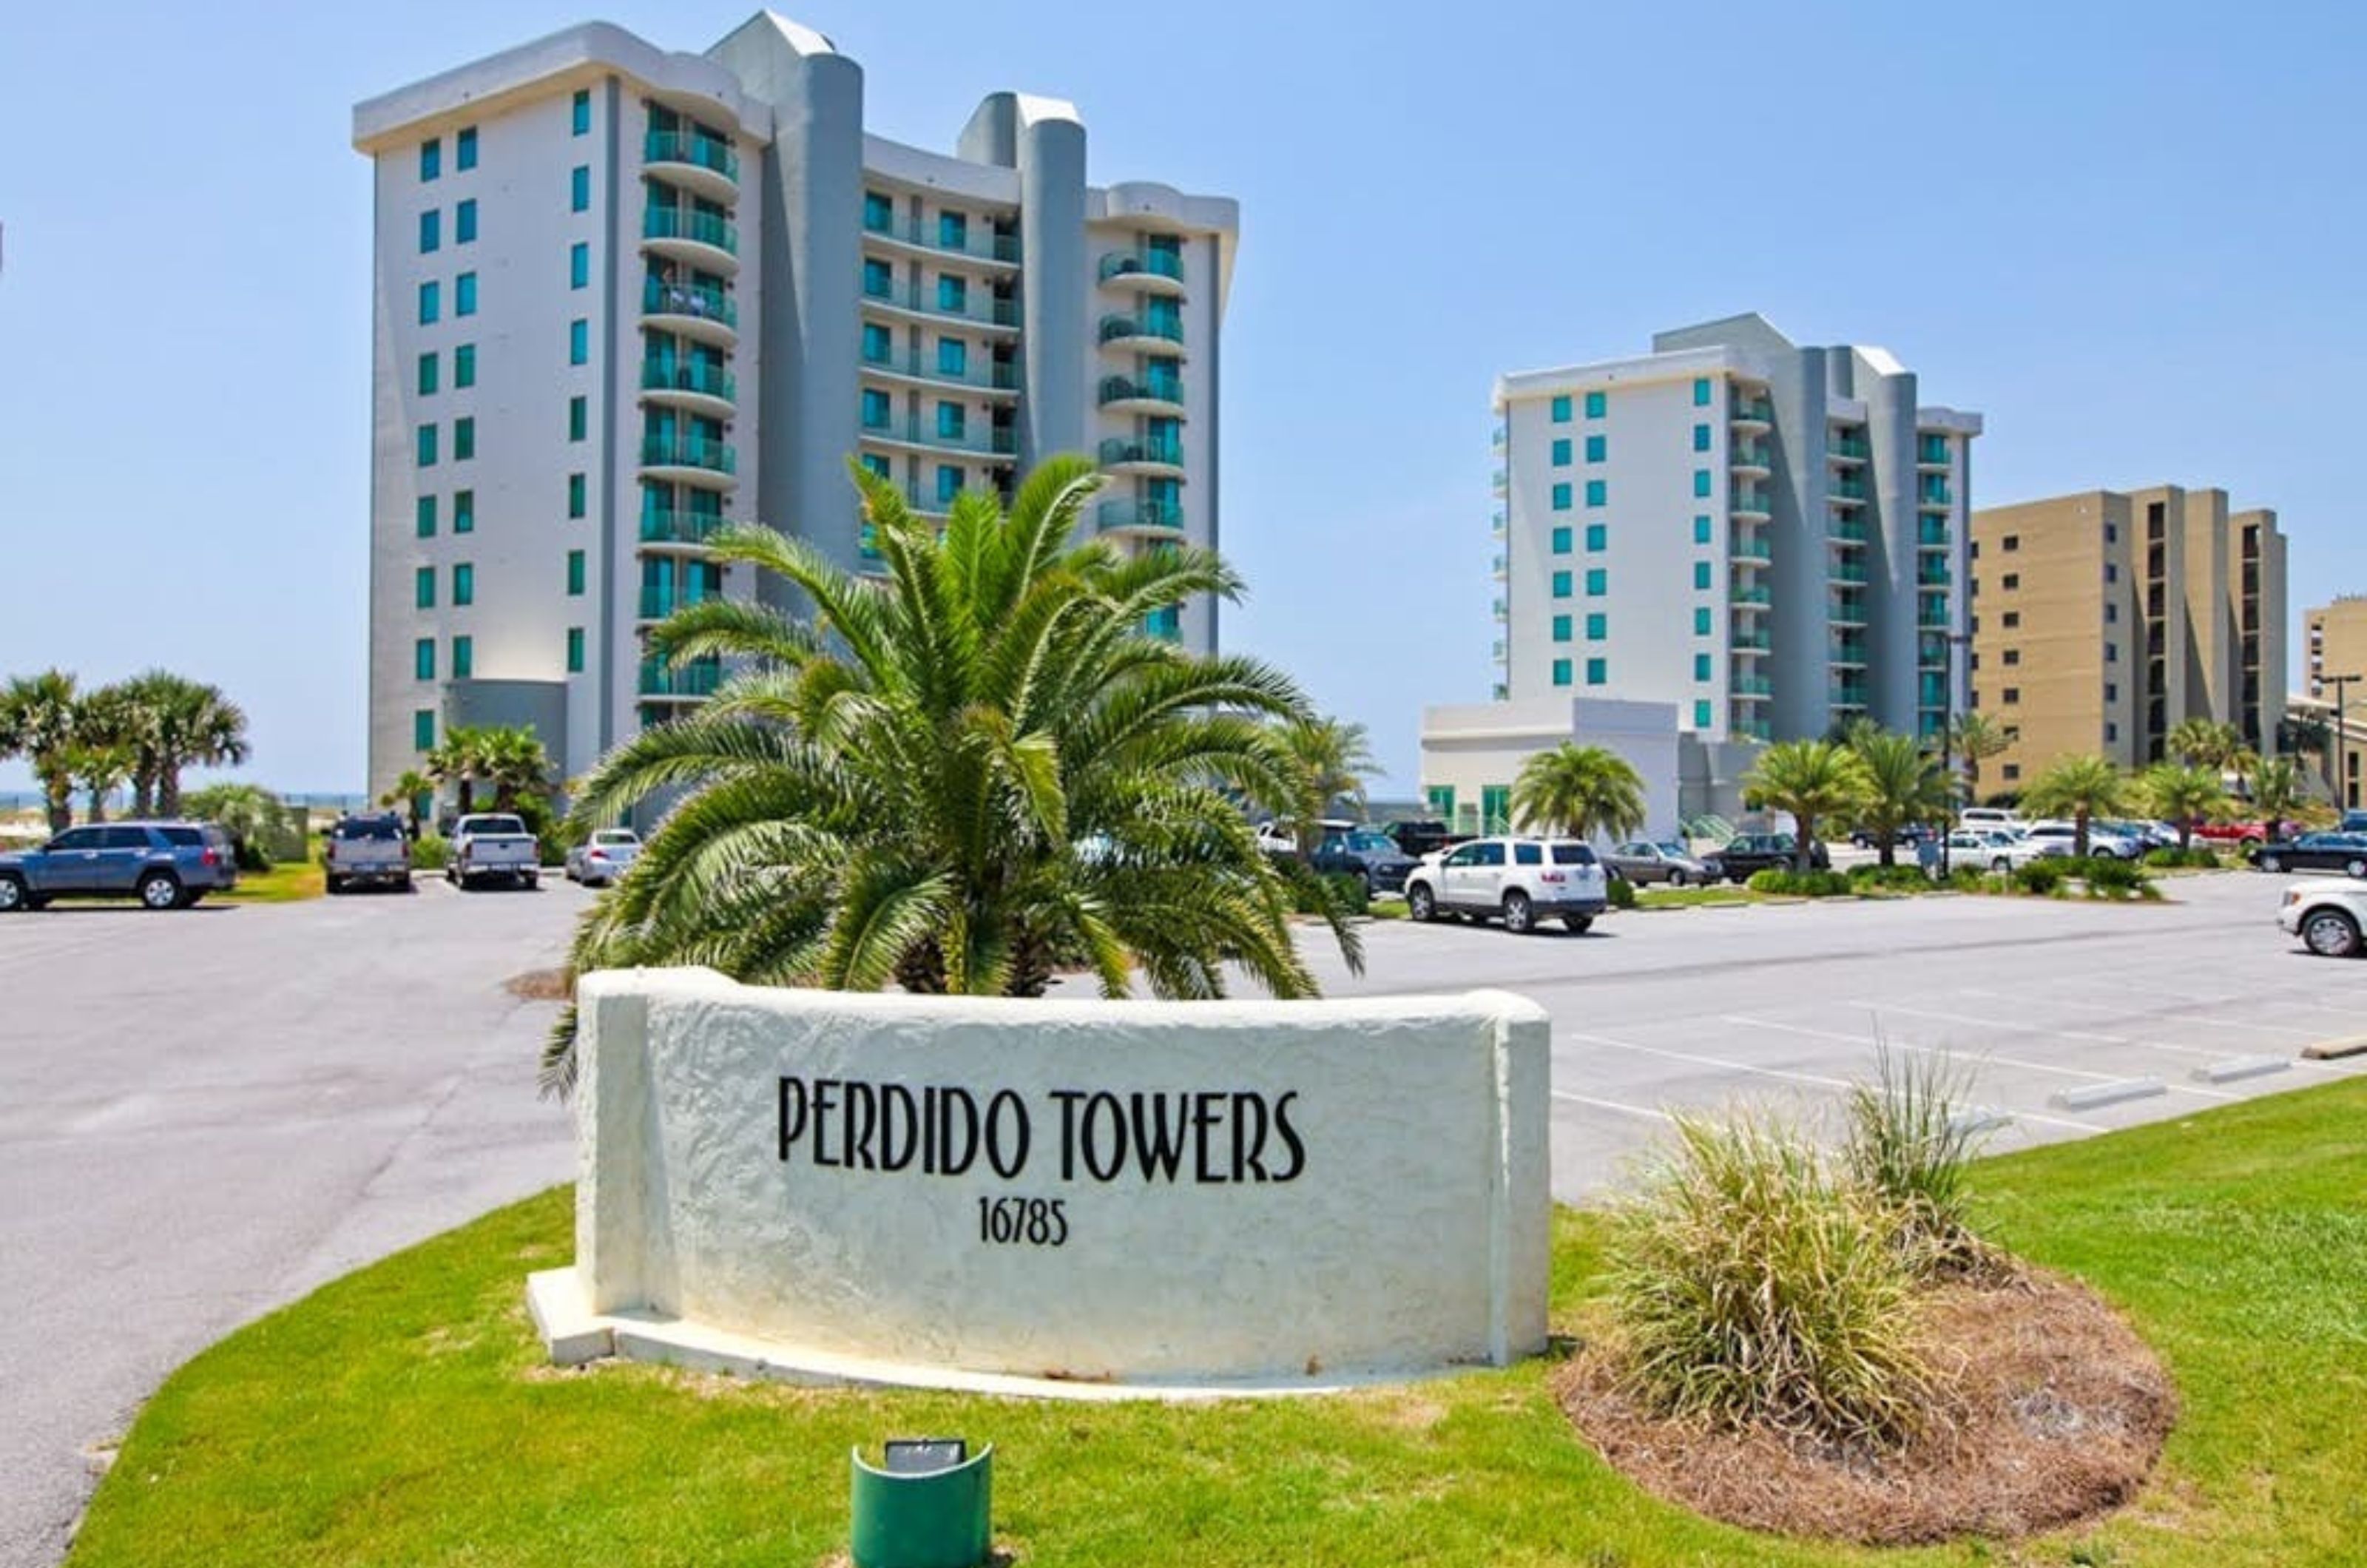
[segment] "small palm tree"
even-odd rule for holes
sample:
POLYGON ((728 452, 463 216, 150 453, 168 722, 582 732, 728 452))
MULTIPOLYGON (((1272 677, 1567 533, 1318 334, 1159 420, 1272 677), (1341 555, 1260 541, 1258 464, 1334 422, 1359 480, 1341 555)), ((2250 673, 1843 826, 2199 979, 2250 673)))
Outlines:
POLYGON ((457 808, 459 815, 469 815, 475 810, 474 788, 476 780, 487 773, 487 731, 475 727, 453 726, 447 729, 442 739, 425 758, 426 773, 440 784, 454 784, 458 788, 457 808))
POLYGON ((1610 750, 1567 741, 1531 756, 1519 771, 1511 798, 1514 820, 1523 829, 1590 839, 1599 834, 1623 838, 1641 830, 1646 819, 1643 782, 1634 766, 1610 750))
POLYGON ((42 789, 49 829, 54 835, 72 826, 73 754, 80 709, 74 676, 54 668, 35 676, 13 678, 0 699, 0 756, 21 755, 27 759, 42 789))
POLYGON ((2280 757, 2256 761, 2248 774, 2251 807, 2266 823, 2276 824, 2297 818, 2307 797, 2301 773, 2293 758, 2280 757))
POLYGON ((2024 807, 2042 816, 2073 818, 2075 828, 2074 854, 2085 858, 2090 851, 2090 824, 2093 818, 2116 816, 2123 808, 2128 791, 2128 782, 2112 761, 2099 754, 2075 754, 2059 759, 2034 781, 2024 794, 2024 807))
MULTIPOLYGON (((776 575, 811 606, 809 623, 764 604, 712 598, 681 609, 651 634, 654 653, 675 663, 724 657, 736 671, 696 714, 627 739, 580 781, 574 824, 612 822, 661 791, 676 798, 628 877, 587 913, 572 950, 573 969, 700 963, 751 983, 985 995, 1039 996, 1063 964, 1089 969, 1105 997, 1129 995, 1136 974, 1161 998, 1219 997, 1236 970, 1281 998, 1314 996, 1318 986, 1292 941, 1290 891, 1231 799, 1289 800, 1300 785, 1271 727, 1309 714, 1294 684, 1268 666, 1239 657, 1203 657, 1145 633, 1146 619, 1198 594, 1236 596, 1240 579, 1211 552, 1184 547, 1125 557, 1078 524, 1101 479, 1080 458, 1046 461, 1021 484, 1008 515, 991 493, 957 497, 940 535, 886 479, 855 469, 886 581, 851 575, 805 543, 757 526, 727 527, 709 541, 719 557, 776 575)), ((573 1081, 574 1018, 567 1015, 544 1055, 543 1083, 562 1093, 573 1081)), ((1332 929, 1353 969, 1362 965, 1356 936, 1335 913, 1332 929)))
POLYGON ((1864 723, 1852 731, 1848 747, 1860 765, 1865 788, 1858 816, 1858 824, 1876 840, 1880 865, 1894 865, 1897 835, 1906 826, 1935 818, 1946 810, 1946 785, 1934 759, 1915 738, 1864 723))
POLYGON ((2149 769, 2138 781, 2138 789, 2149 810, 2157 818, 2177 824, 2180 848, 2182 852, 2190 847, 2192 825, 2223 810, 2226 797, 2218 775, 2210 770, 2164 761, 2149 769))
POLYGON ((1291 804, 1296 814, 1299 853, 1308 856, 1316 843, 1317 823, 1342 799, 1351 800, 1361 813, 1367 801, 1365 777, 1378 769, 1365 725, 1330 717, 1306 716, 1290 718, 1276 727, 1276 736, 1297 781, 1291 804))
POLYGON ((515 811, 520 794, 543 795, 549 788, 551 765, 547 752, 531 727, 495 728, 481 732, 478 753, 485 777, 494 786, 496 810, 515 811))
POLYGON ((432 798, 436 786, 436 782, 415 769, 402 773, 390 791, 379 798, 379 805, 389 807, 402 806, 407 812, 411 834, 414 840, 422 835, 424 816, 423 802, 432 798))
POLYGON ((1955 715, 1949 726, 1950 750, 1964 761, 1972 778, 1977 779, 1983 762, 2005 750, 2010 743, 2001 726, 1988 715, 1976 711, 1967 710, 1955 715))
POLYGON ((1746 804, 1785 811, 1795 819, 1795 869, 1805 872, 1811 868, 1818 820, 1850 817, 1861 809, 1868 790, 1863 767, 1850 747, 1821 739, 1776 742, 1766 747, 1742 783, 1746 804))
POLYGON ((2220 723, 2198 716, 2186 718, 2171 728, 2165 742, 2169 750, 2191 767, 2203 767, 2217 770, 2228 768, 2244 748, 2242 732, 2233 724, 2220 723))
POLYGON ((135 813, 174 817, 181 813, 181 774, 187 768, 243 765, 250 754, 245 714, 219 689, 162 670, 149 670, 115 687, 128 708, 128 736, 137 753, 132 771, 135 813))

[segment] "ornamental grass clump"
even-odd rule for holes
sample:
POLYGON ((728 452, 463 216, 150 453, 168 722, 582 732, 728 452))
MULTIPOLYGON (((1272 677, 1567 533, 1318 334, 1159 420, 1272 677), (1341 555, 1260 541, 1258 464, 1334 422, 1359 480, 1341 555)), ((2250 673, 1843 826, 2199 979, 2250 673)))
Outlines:
POLYGON ((1702 1419, 1728 1429, 1768 1428, 1818 1443, 1897 1448, 1914 1434, 1932 1399, 1933 1377, 1919 1350, 1916 1279, 1898 1246, 1892 1206, 1791 1126, 1759 1112, 1716 1120, 1680 1114, 1673 1146, 1614 1214, 1607 1281, 1616 1354, 1628 1397, 1665 1416, 1702 1419))
POLYGON ((1997 1257, 1974 1235, 1969 1223, 1970 1193, 1966 1172, 1981 1135, 1965 1113, 1970 1072, 1943 1055, 1897 1052, 1877 1040, 1875 1079, 1853 1085, 1845 1100, 1846 1134, 1841 1157, 1852 1177, 1890 1208, 1894 1242, 1909 1269, 1921 1279, 1959 1276, 1992 1266, 1997 1257))

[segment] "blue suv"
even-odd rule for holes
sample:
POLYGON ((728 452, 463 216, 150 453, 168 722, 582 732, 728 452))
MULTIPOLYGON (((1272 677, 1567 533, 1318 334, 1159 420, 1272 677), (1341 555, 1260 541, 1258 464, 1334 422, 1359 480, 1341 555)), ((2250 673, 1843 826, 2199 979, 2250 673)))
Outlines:
POLYGON ((227 835, 217 825, 183 822, 126 822, 69 828, 40 850, 0 854, 0 913, 40 908, 57 897, 130 897, 153 910, 188 908, 209 892, 229 890, 238 880, 234 851, 227 835))

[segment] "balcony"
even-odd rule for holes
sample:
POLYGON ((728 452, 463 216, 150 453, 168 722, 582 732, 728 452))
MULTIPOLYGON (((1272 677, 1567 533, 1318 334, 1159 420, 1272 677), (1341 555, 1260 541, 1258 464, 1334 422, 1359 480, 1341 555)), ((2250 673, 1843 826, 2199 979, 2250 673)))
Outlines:
POLYGON ((722 139, 693 132, 650 130, 644 136, 642 156, 649 174, 716 201, 728 203, 737 198, 740 172, 739 157, 722 139))
POLYGON ((641 303, 645 324, 727 349, 736 344, 738 316, 735 299, 720 288, 693 284, 670 283, 653 276, 645 279, 641 303))
POLYGON ((703 548, 709 536, 728 521, 721 514, 669 508, 652 508, 640 513, 639 528, 640 538, 644 545, 703 548))
MULTIPOLYGON (((1498 554, 1491 558, 1490 576, 1494 580, 1500 581, 1506 580, 1508 572, 1508 562, 1506 555, 1498 554)), ((1500 607, 1503 602, 1498 601, 1500 607)))
POLYGON ((1152 499, 1104 501, 1099 503, 1096 513, 1097 530, 1105 533, 1134 533, 1172 537, 1182 535, 1184 524, 1179 504, 1152 499))
POLYGON ((1498 425, 1491 430, 1490 446, 1494 451, 1501 452, 1507 447, 1509 440, 1509 433, 1503 426, 1498 425))
POLYGON ((1831 647, 1829 657, 1829 662, 1838 667, 1863 669, 1868 664, 1867 646, 1863 640, 1846 637, 1836 640, 1831 647))
POLYGON ((1918 507, 1931 510, 1942 510, 1952 508, 1954 504, 1953 493, 1947 486, 1927 484, 1920 488, 1918 498, 1918 507))
POLYGON ((983 296, 976 299, 964 289, 959 303, 949 302, 942 293, 934 295, 916 286, 899 288, 892 285, 866 285, 861 297, 866 306, 917 316, 934 321, 955 321, 975 329, 996 331, 1016 331, 1020 324, 1020 310, 1016 301, 983 296))
POLYGON ((960 370, 947 370, 941 360, 933 360, 917 352, 882 355, 864 354, 859 364, 864 371, 883 378, 919 381, 933 387, 950 386, 985 393, 1016 394, 1020 372, 1014 364, 997 364, 980 355, 975 364, 966 357, 960 370))
POLYGON ((721 488, 730 488, 731 477, 736 474, 736 452, 729 444, 718 439, 695 434, 645 435, 640 448, 640 465, 648 476, 706 485, 723 481, 721 488))
POLYGON ((1944 591, 1951 586, 1952 579, 1944 562, 1927 562, 1919 568, 1917 575, 1917 584, 1920 589, 1944 591))
POLYGON ((645 621, 663 620, 679 609, 705 601, 722 598, 720 588, 697 590, 644 586, 640 589, 638 604, 639 619, 645 621))
POLYGON ((1870 696, 1870 687, 1868 683, 1857 682, 1839 682, 1831 684, 1829 691, 1831 705, 1838 707, 1863 708, 1867 705, 1870 696))
POLYGON ((1730 495, 1730 511, 1736 513, 1766 516, 1771 514, 1772 500, 1771 492, 1753 487, 1737 488, 1730 495))
POLYGON ((1772 606, 1772 590, 1762 585, 1752 586, 1733 588, 1729 594, 1729 604, 1735 608, 1747 611, 1757 611, 1772 606))
POLYGON ((676 670, 657 660, 645 660, 640 664, 637 690, 640 696, 656 698, 697 699, 710 696, 723 679, 719 664, 705 660, 676 670))
POLYGON ((719 365, 697 360, 666 361, 644 358, 640 383, 645 401, 683 407, 715 419, 728 419, 736 407, 736 381, 730 373, 719 365))
POLYGON ((1003 457, 1016 455, 1016 431, 987 425, 971 426, 967 421, 959 434, 948 434, 941 427, 914 416, 900 420, 862 421, 858 429, 863 441, 916 446, 934 451, 951 451, 971 456, 1003 457))
POLYGON ((1763 675, 1737 673, 1729 677, 1729 688, 1731 694, 1738 698, 1750 699, 1761 699, 1771 697, 1772 693, 1772 682, 1763 675))
POLYGON ((1863 479, 1852 477, 1836 477, 1829 482, 1828 494, 1832 501, 1854 505, 1862 503, 1868 498, 1868 488, 1863 479))
POLYGON ((1729 649, 1738 654, 1749 656, 1767 653, 1772 648, 1770 634, 1762 630, 1746 632, 1735 631, 1729 637, 1729 649))
POLYGON ((1180 254, 1158 250, 1146 249, 1105 254, 1098 263, 1098 280, 1104 286, 1116 285, 1136 288, 1145 293, 1176 297, 1185 293, 1184 265, 1180 254))
POLYGON ((1738 533, 1733 538, 1730 549, 1731 559, 1738 564, 1762 566, 1772 564, 1772 547, 1766 538, 1754 533, 1738 533))
POLYGON ((1920 605, 1917 619, 1918 627, 1925 629, 1946 630, 1949 626, 1949 607, 1945 600, 1925 598, 1920 605))
POLYGON ((1184 461, 1180 443, 1153 441, 1132 438, 1111 438, 1102 441, 1098 449, 1098 463, 1104 470, 1177 478, 1184 478, 1184 461))
POLYGON ((1768 400, 1736 397, 1729 418, 1735 423, 1763 426, 1772 423, 1772 405, 1768 400))
POLYGON ((1170 377, 1138 379, 1121 376, 1103 378, 1098 388, 1098 406, 1111 413, 1181 414, 1184 401, 1184 391, 1179 378, 1170 377))
POLYGON ((1950 546, 1950 533, 1945 520, 1932 517, 1920 517, 1918 521, 1918 548, 1927 550, 1946 550, 1950 546))
POLYGON ((1854 546, 1865 544, 1869 537, 1869 528, 1865 522, 1855 516, 1837 516, 1830 520, 1828 526, 1828 539, 1845 546, 1854 546))
POLYGON ((1869 459, 1871 455, 1870 443, 1862 435, 1835 435, 1828 442, 1829 456, 1837 460, 1853 464, 1862 463, 1869 459))
POLYGON ((980 264, 1009 267, 1020 262, 1020 243, 1016 236, 994 234, 989 225, 965 222, 958 231, 958 243, 949 241, 948 232, 941 221, 934 230, 924 223, 877 220, 866 214, 863 228, 865 237, 926 252, 935 256, 952 256, 980 264))
POLYGON ((1863 627, 1868 624, 1866 608, 1863 598, 1854 594, 1843 593, 1831 596, 1829 600, 1829 622, 1835 626, 1863 627))
POLYGON ((1919 468, 1925 470, 1942 470, 1951 467, 1951 455, 1945 439, 1925 436, 1920 441, 1917 459, 1919 468))
POLYGON ((1499 510, 1492 513, 1490 516, 1490 532, 1493 536, 1500 538, 1506 536, 1508 530, 1508 516, 1505 512, 1499 510))
POLYGON ((1847 557, 1833 564, 1829 572, 1830 581, 1855 585, 1862 585, 1870 581, 1868 569, 1856 557, 1847 557))
POLYGON ((1116 345, 1128 350, 1141 347, 1171 352, 1161 345, 1181 345, 1184 340, 1182 322, 1120 314, 1109 314, 1101 318, 1098 327, 1098 342, 1104 345, 1116 345))
POLYGON ((652 204, 645 211, 642 231, 642 248, 697 266, 726 273, 736 273, 739 239, 736 226, 724 218, 695 209, 652 204))
POLYGON ((1772 468, 1772 446, 1768 442, 1737 442, 1730 450, 1730 468, 1739 470, 1767 471, 1772 468))
POLYGON ((1732 738, 1765 743, 1772 739, 1772 730, 1770 721, 1755 718, 1738 719, 1729 724, 1729 732, 1732 738))

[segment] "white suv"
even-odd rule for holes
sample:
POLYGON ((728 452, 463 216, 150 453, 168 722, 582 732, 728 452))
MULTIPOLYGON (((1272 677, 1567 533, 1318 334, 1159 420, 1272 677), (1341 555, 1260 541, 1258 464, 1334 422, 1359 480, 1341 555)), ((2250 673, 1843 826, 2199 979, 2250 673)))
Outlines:
POLYGON ((1441 914, 1466 915, 1480 920, 1500 916, 1509 932, 1528 933, 1539 919, 1559 916, 1572 932, 1584 932, 1607 906, 1606 875, 1591 847, 1576 840, 1496 836, 1471 841, 1427 856, 1408 876, 1405 894, 1411 919, 1425 922, 1441 914))
MULTIPOLYGON (((2073 856, 2078 844, 2078 829, 2075 821, 2042 821, 2027 828, 2026 840, 2042 847, 2049 856, 2073 856)), ((2144 852, 2138 842, 2091 821, 2087 834, 2090 857, 2135 860, 2144 852)))
POLYGON ((2311 952, 2322 956, 2336 957, 2367 955, 2367 887, 2344 880, 2326 879, 2303 881, 2287 889, 2277 919, 2282 931, 2299 937, 2311 952))

